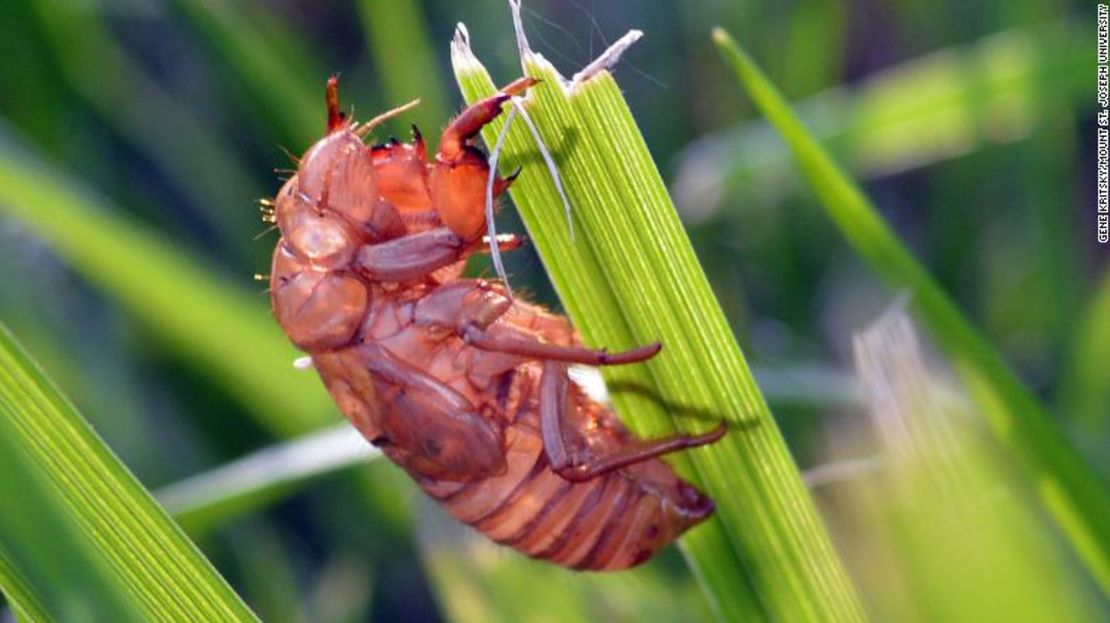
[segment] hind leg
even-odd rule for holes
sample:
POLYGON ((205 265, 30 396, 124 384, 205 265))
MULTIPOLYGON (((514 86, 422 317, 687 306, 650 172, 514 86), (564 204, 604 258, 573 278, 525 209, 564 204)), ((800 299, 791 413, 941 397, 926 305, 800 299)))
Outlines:
POLYGON ((546 342, 562 346, 582 346, 581 339, 568 318, 551 312, 539 305, 533 304, 518 300, 514 305, 502 318, 507 323, 524 331, 538 335, 546 342))
POLYGON ((552 470, 565 479, 574 482, 586 481, 627 466, 649 460, 667 453, 712 443, 722 438, 727 431, 727 425, 723 423, 710 432, 699 435, 677 435, 656 439, 627 442, 618 450, 600 454, 585 447, 577 447, 567 443, 565 432, 569 427, 575 405, 570 399, 570 384, 565 365, 552 361, 545 361, 540 386, 540 420, 544 449, 552 470))

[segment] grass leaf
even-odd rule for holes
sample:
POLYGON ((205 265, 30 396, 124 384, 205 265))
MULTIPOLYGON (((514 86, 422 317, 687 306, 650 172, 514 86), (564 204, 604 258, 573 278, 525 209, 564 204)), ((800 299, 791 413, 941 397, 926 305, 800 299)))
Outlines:
POLYGON ((841 485, 833 494, 837 500, 829 506, 844 514, 842 534, 855 558, 861 584, 867 587, 875 620, 892 621, 939 620, 1052 622, 1099 620, 1097 587, 1081 578, 1083 568, 1066 559, 1068 552, 1045 527, 1052 520, 1039 512, 1021 473, 1011 469, 983 423, 971 416, 972 403, 954 383, 941 358, 928 356, 934 351, 920 341, 903 305, 898 303, 853 338, 855 362, 869 402, 870 423, 836 431, 841 451, 856 455, 858 447, 876 442, 883 467, 841 485), (863 552, 879 553, 887 559, 881 565, 863 552), (913 599, 898 599, 897 595, 912 595, 913 599))
POLYGON ((148 330, 244 402, 267 429, 284 434, 297 434, 329 421, 332 404, 316 379, 292 369, 291 362, 298 355, 273 323, 263 295, 251 296, 243 289, 222 280, 190 258, 184 250, 120 215, 120 211, 62 174, 36 162, 20 149, 13 136, 0 131, 0 212, 17 219, 38 236, 88 280, 121 302, 148 330))
POLYGON ((390 108, 419 97, 422 104, 405 118, 415 121, 430 142, 436 139, 444 121, 450 113, 446 100, 440 63, 436 62, 438 50, 432 46, 421 3, 411 0, 359 0, 356 4, 369 52, 386 99, 385 106, 390 108))
MULTIPOLYGON (((876 72, 854 87, 836 86, 796 104, 795 109, 821 143, 858 177, 869 178, 915 169, 997 145, 1029 138, 1035 130, 1048 124, 1053 117, 1046 113, 1058 100, 1070 105, 1087 98, 1087 73, 1082 62, 1086 50, 1075 24, 1065 22, 991 34, 972 44, 943 49, 876 72)), ((736 196, 723 190, 730 185, 743 195, 765 199, 797 190, 789 149, 775 137, 765 121, 753 120, 702 136, 682 149, 673 188, 684 217, 704 220, 719 210, 736 210, 748 203, 722 200, 736 196)))
POLYGON ((204 218, 224 247, 239 258, 248 256, 241 242, 254 233, 256 224, 249 203, 261 194, 255 179, 244 167, 227 137, 209 126, 176 94, 168 90, 146 73, 140 62, 112 36, 96 3, 75 3, 52 0, 34 0, 30 4, 37 16, 38 23, 71 91, 86 101, 110 127, 150 160, 173 186, 204 218))
POLYGON ((10 503, 0 524, 0 583, 22 612, 34 620, 160 620, 253 621, 255 617, 144 488, 119 461, 74 408, 15 341, 5 327, 0 324, 0 435, 6 485, 0 499, 20 505, 14 514, 10 503), (18 501, 11 499, 20 476, 39 477, 47 485, 40 491, 26 489, 18 501), (56 546, 69 540, 75 544, 73 551, 59 552, 56 546), (46 523, 35 525, 17 521, 34 515, 46 523), (58 526, 57 535, 42 532, 48 526, 58 526), (53 568, 60 576, 45 575, 42 570, 53 568), (39 536, 33 548, 24 538, 39 536))
POLYGON ((211 44, 219 54, 218 58, 227 64, 236 84, 250 93, 257 107, 257 114, 263 115, 280 129, 280 135, 293 146, 307 145, 317 139, 322 125, 318 86, 323 74, 315 57, 290 29, 275 37, 258 23, 261 15, 248 15, 244 9, 228 3, 193 0, 173 0, 172 4, 204 37, 204 41, 211 44))
MULTIPOLYGON (((525 106, 556 159, 573 208, 576 241, 571 242, 558 194, 526 128, 518 124, 507 134, 502 171, 525 168, 511 193, 566 308, 588 344, 620 349, 659 340, 666 345, 662 354, 646 364, 603 370, 621 417, 640 435, 657 435, 681 428, 703 430, 722 417, 732 424, 732 433, 719 444, 670 457, 671 462, 717 500, 718 514, 683 538, 683 549, 719 616, 725 620, 859 620, 863 616, 854 590, 830 544, 796 468, 711 291, 635 123, 612 76, 603 69, 569 87, 545 59, 531 52, 520 36, 525 72, 541 80, 525 106), (702 415, 700 423, 672 416, 682 413, 702 415)), ((452 52, 456 77, 468 103, 493 94, 497 89, 460 31, 452 52)), ((495 143, 501 121, 489 125, 482 134, 489 145, 495 143)))
POLYGON ((1110 377, 1106 373, 1106 363, 1110 358, 1110 300, 1110 270, 1106 270, 1096 286, 1090 300, 1073 329, 1063 388, 1061 389, 1063 410, 1073 419, 1082 437, 1091 445, 1092 456, 1102 457, 1102 468, 1110 467, 1110 457, 1106 456, 1104 443, 1110 428, 1110 377))
POLYGON ((832 220, 863 260, 893 287, 912 291, 912 306, 939 346, 945 351, 1000 439, 1022 460, 1037 484, 1042 500, 1105 591, 1110 594, 1110 502, 1103 482, 1090 470, 1028 390, 1019 381, 993 346, 977 332, 959 309, 896 236, 874 206, 810 134, 778 92, 749 57, 724 30, 714 31, 714 40, 757 106, 790 145, 798 162, 832 220))
POLYGON ((316 477, 361 465, 381 456, 381 452, 372 446, 350 425, 342 424, 259 450, 229 463, 158 490, 155 495, 176 519, 194 533, 282 498, 298 490, 316 477))

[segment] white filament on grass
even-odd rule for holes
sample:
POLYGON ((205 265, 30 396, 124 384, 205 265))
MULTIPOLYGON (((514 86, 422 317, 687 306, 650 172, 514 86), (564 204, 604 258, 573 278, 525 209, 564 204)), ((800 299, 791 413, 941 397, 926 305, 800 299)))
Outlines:
POLYGON ((529 129, 545 163, 557 191, 563 204, 568 226, 569 237, 572 243, 574 239, 574 233, 570 202, 567 196, 556 164, 541 135, 523 106, 521 97, 513 97, 511 101, 515 110, 519 111, 520 115, 529 129))
POLYGON ((497 161, 510 125, 518 109, 514 106, 510 111, 502 127, 489 158, 489 171, 487 183, 485 202, 485 214, 487 222, 487 233, 492 261, 496 272, 503 282, 508 296, 511 300, 513 297, 507 274, 502 263, 496 231, 494 216, 494 204, 493 189, 497 174, 497 161))
POLYGON ((512 106, 491 151, 488 164, 489 168, 486 191, 485 212, 491 257, 496 272, 505 285, 507 296, 512 299, 512 292, 499 250, 494 219, 494 202, 493 191, 498 169, 498 160, 511 124, 518 112, 528 127, 548 169, 556 189, 562 201, 567 221, 570 240, 574 242, 574 231, 570 204, 555 162, 537 129, 523 106, 521 97, 514 96, 510 99, 512 106))

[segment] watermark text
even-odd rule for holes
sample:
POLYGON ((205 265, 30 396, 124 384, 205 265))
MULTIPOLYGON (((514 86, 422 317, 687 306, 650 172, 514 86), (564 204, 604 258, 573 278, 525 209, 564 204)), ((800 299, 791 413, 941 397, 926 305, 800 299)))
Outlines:
POLYGON ((1097 167, 1096 210, 1096 237, 1099 243, 1105 244, 1110 242, 1110 8, 1105 2, 1097 4, 1097 101, 1096 120, 1097 124, 1096 139, 1097 167))

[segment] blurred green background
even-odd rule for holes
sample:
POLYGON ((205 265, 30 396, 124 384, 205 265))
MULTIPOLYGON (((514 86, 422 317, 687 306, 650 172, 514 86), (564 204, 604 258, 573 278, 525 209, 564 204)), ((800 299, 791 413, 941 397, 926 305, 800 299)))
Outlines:
MULTIPOLYGON (((742 42, 873 198, 897 232, 1034 390, 1105 479, 1110 464, 1109 254, 1093 240, 1094 18, 1088 3, 1027 0, 957 2, 818 0, 806 2, 534 0, 524 6, 531 45, 570 75, 631 27, 646 31, 615 72, 723 306, 801 468, 830 464, 848 430, 864 436, 849 443, 858 457, 869 454, 863 397, 852 366, 852 338, 894 300, 830 226, 772 131, 757 116, 708 38, 711 26, 724 26, 742 42)), ((503 1, 217 2, 213 0, 8 0, 0 9, 0 317, 39 360, 140 480, 153 491, 339 419, 314 377, 296 372, 255 273, 266 273, 276 235, 259 222, 256 200, 274 194, 291 163, 323 130, 322 85, 329 72, 342 73, 344 101, 361 119, 419 96, 424 105, 389 128, 403 138, 414 119, 432 140, 461 101, 451 76, 447 46, 457 21, 467 23, 475 50, 503 83, 519 74, 508 11, 503 1), (23 208, 42 184, 62 189, 47 211, 23 208)), ((393 466, 376 462, 314 480, 298 492, 184 522, 204 551, 263 620, 284 621, 607 618, 702 619, 707 609, 676 551, 627 578, 576 578, 475 541, 427 504, 393 466), (540 581, 572 605, 520 593, 540 581)), ((872 574, 883 562, 855 538, 836 540, 874 610, 898 614, 872 574)), ((535 253, 526 248, 508 259, 514 287, 558 308, 535 253)), ((851 525, 845 499, 819 490, 818 499, 835 526, 851 525)), ((501 232, 522 228, 505 210, 501 232)))

